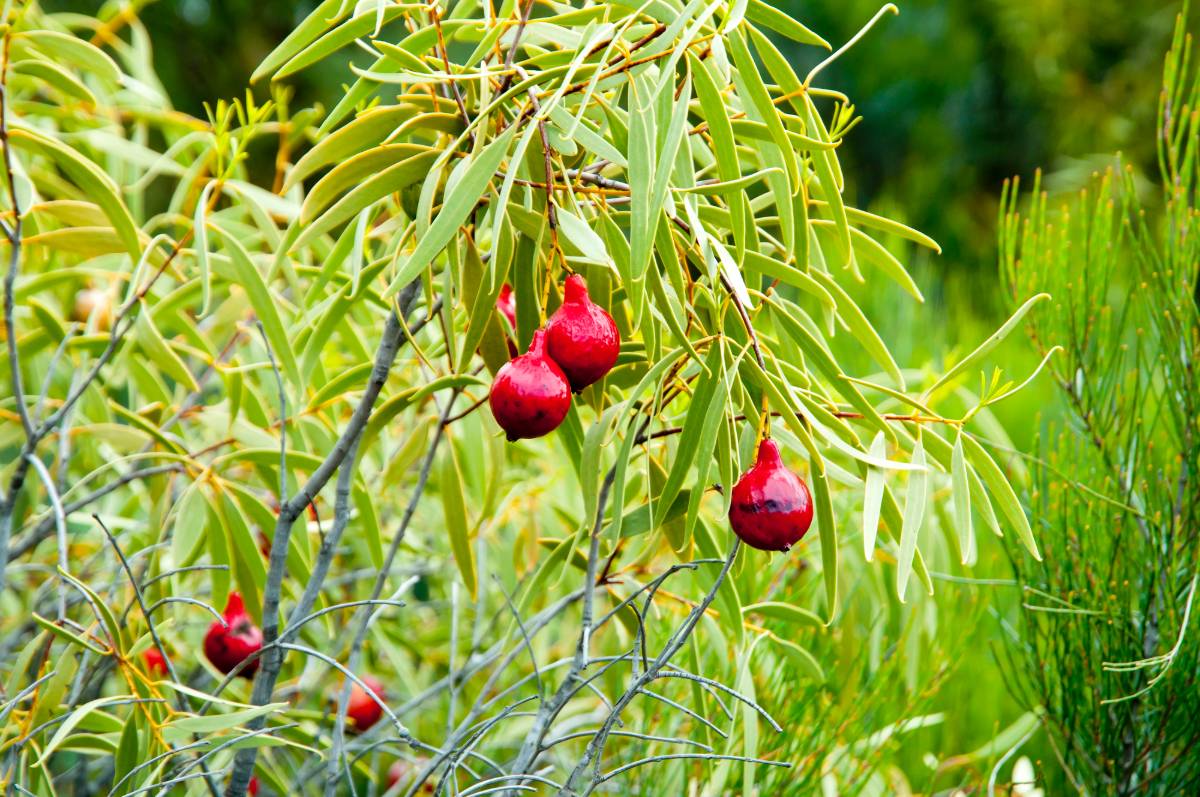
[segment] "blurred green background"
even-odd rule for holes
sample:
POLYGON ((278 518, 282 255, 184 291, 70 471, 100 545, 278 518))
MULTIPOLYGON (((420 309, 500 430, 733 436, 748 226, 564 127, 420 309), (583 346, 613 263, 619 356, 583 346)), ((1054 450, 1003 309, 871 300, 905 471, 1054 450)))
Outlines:
MULTIPOLYGON (((850 203, 904 221, 936 238, 944 249, 940 257, 911 247, 904 250, 927 301, 920 307, 895 290, 863 286, 856 297, 902 364, 941 369, 945 361, 968 352, 1006 317, 1013 307, 1002 294, 996 270, 996 213, 1003 180, 1043 168, 1052 193, 1076 190, 1118 151, 1143 172, 1155 169, 1154 126, 1162 62, 1179 4, 1176 0, 908 0, 823 75, 820 84, 846 92, 864 118, 841 149, 850 203)), ((904 736, 890 759, 907 774, 914 789, 933 793, 970 780, 938 768, 950 757, 977 749, 1024 712, 1005 686, 1006 645, 1019 644, 1019 593, 1004 582, 1012 576, 1003 542, 982 539, 979 563, 969 574, 946 562, 936 598, 918 602, 906 616, 894 605, 888 623, 911 628, 923 622, 927 630, 909 634, 898 676, 910 686, 929 683, 946 667, 921 711, 945 713, 944 723, 904 736)), ((312 0, 171 0, 148 4, 139 12, 153 39, 157 72, 181 111, 204 116, 204 102, 242 95, 254 66, 316 5, 312 0)), ((776 4, 839 47, 880 8, 877 0, 781 0, 776 4)), ((1034 450, 1039 431, 1060 418, 1052 385, 1045 375, 995 412, 1018 449, 1034 450)), ((290 79, 294 109, 339 97, 352 49, 290 79)), ((991 358, 1012 378, 1022 380, 1038 362, 1024 338, 1017 334, 991 358)), ((1044 740, 1034 737, 1024 749, 1046 781, 1046 794, 1066 793, 1044 740)), ((819 50, 788 48, 801 74, 823 57, 819 50)), ((896 710, 903 711, 903 689, 897 688, 896 710)))

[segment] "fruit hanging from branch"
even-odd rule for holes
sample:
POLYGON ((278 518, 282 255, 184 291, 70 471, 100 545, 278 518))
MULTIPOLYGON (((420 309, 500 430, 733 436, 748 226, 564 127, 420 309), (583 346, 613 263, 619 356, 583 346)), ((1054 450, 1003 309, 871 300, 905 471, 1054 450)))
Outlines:
MULTIPOLYGON (((372 726, 382 718, 383 710, 379 703, 368 694, 362 687, 355 683, 352 687, 347 706, 347 716, 352 722, 352 728, 357 732, 363 732, 372 726)), ((381 700, 386 700, 386 694, 382 682, 371 676, 364 676, 361 681, 381 700)))
MULTIPOLYGON (((517 324, 515 295, 510 284, 504 282, 497 297, 495 305, 497 310, 507 321, 511 330, 515 332, 517 324)), ((510 357, 516 357, 519 351, 511 334, 506 330, 505 335, 510 357)))
POLYGON ((558 364, 569 380, 572 390, 577 393, 604 377, 616 362, 620 348, 620 337, 612 316, 590 299, 584 279, 578 275, 570 275, 565 283, 563 304, 554 314, 546 325, 547 349, 551 358, 558 364))
POLYGON ((489 394, 489 402, 494 418, 505 432, 509 441, 544 436, 559 426, 569 410, 571 398, 570 385, 563 371, 547 354, 544 328, 534 333, 528 352, 513 359, 498 371, 489 394))
MULTIPOLYGON (((245 610, 242 596, 234 591, 229 596, 223 615, 224 622, 214 621, 210 626, 204 640, 205 655, 220 672, 227 674, 262 648, 262 632, 253 622, 245 610)), ((243 678, 252 679, 258 669, 260 659, 254 658, 239 673, 243 678)))
POLYGON ((760 443, 755 464, 740 478, 733 488, 729 513, 729 519, 734 531, 742 541, 754 548, 767 551, 787 551, 805 535, 813 520, 813 502, 808 488, 802 479, 784 465, 775 442, 768 437, 760 443))

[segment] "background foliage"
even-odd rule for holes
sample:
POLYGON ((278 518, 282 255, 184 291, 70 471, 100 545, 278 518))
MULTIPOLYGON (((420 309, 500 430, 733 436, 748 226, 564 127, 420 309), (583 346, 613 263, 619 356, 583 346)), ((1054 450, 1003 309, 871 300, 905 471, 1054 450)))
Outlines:
MULTIPOLYGON (((995 222, 1002 178, 1049 165, 1044 185, 1057 192, 1077 188, 1119 148, 1134 169, 1130 191, 1157 165, 1152 136, 1161 60, 1177 7, 1171 2, 1142 3, 1134 14, 1122 3, 1011 2, 910 2, 822 76, 848 94, 864 117, 839 150, 847 175, 847 201, 929 232, 944 248, 940 258, 901 246, 927 302, 921 307, 897 295, 847 286, 901 363, 914 366, 908 378, 926 381, 985 337, 1012 309, 995 273, 995 222)), ((981 536, 977 563, 969 571, 958 564, 950 537, 933 543, 936 594, 901 604, 868 578, 845 585, 846 613, 830 633, 806 632, 801 639, 828 680, 795 677, 794 666, 755 656, 753 689, 789 733, 770 740, 769 757, 799 761, 798 774, 758 773, 764 790, 813 791, 823 770, 845 791, 927 791, 1011 779, 1014 758, 1003 758, 1020 741, 1051 794, 1068 784, 1043 736, 1034 734, 1033 703, 1011 697, 1000 664, 1021 637, 1021 594, 1013 581, 1005 544, 981 536)), ((188 3, 150 3, 137 14, 153 47, 153 66, 175 108, 202 119, 205 101, 242 96, 249 73, 311 8, 293 2, 188 3)), ((388 666, 404 674, 413 659, 447 648, 446 616, 467 599, 447 586, 444 554, 411 571, 413 591, 430 599, 405 622, 382 629, 388 666)), ((986 426, 987 438, 1016 449, 1032 449, 1046 410, 1052 419, 1066 409, 1044 378, 996 409, 999 422, 986 426)), ((783 6, 835 45, 851 35, 877 8, 864 2, 817 2, 783 6)), ((337 98, 347 75, 344 60, 335 57, 290 79, 292 111, 337 98)), ((501 518, 513 535, 513 558, 536 559, 536 530, 517 530, 524 521, 553 527, 559 519, 531 513, 531 503, 513 498, 501 518)), ((249 184, 271 184, 275 149, 250 138, 238 177, 249 184)), ((1014 336, 991 356, 1013 373, 1029 373, 1040 355, 1014 336)), ((426 430, 380 473, 384 489, 399 489, 401 476, 430 436, 426 430)), ((816 601, 821 586, 799 567, 791 597, 803 606, 816 601)), ((833 342, 840 363, 860 374, 871 364, 856 347, 833 342)), ((465 460, 464 483, 484 497, 487 463, 465 460)), ((265 423, 275 413, 268 374, 259 370, 258 412, 265 423)), ((330 678, 322 667, 303 676, 296 690, 324 688, 330 678)), ((786 49, 800 75, 821 57, 786 49)), ((764 626, 782 636, 792 627, 768 616, 764 626)), ((857 521, 855 504, 841 500, 837 512, 857 521)), ((265 453, 261 462, 247 462, 267 484, 265 453)), ((1018 478, 1025 474, 1020 458, 1006 461, 1018 478)), ((147 202, 163 201, 160 187, 149 187, 147 202)), ((171 136, 185 135, 189 124, 181 118, 171 136)), ((368 561, 377 554, 364 549, 350 554, 368 561)), ((418 537, 416 559, 431 553, 418 537)), ((313 440, 330 441, 327 429, 313 432, 313 440)), ((562 474, 544 473, 546 489, 562 474)), ((68 4, 46 3, 47 8, 74 11, 68 4)), ((70 304, 71 290, 62 289, 61 303, 70 304)), ((942 516, 935 528, 953 528, 942 516)), ((351 352, 364 362, 369 350, 351 352)))

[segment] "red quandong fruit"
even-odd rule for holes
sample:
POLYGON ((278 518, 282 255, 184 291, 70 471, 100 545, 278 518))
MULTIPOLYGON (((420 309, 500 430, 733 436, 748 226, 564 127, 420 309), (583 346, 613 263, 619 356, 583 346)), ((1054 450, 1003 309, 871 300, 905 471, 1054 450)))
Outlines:
MULTIPOLYGON (((497 310, 507 319, 511 328, 515 331, 517 326, 515 296, 510 284, 504 282, 497 297, 495 305, 497 310)), ((510 357, 516 357, 519 353, 515 341, 506 335, 510 357)))
MULTIPOLYGON (((418 772, 428 763, 427 759, 419 758, 412 763, 402 759, 395 761, 390 767, 387 774, 387 787, 390 789, 413 776, 418 772)), ((427 780, 420 789, 420 793, 433 793, 435 788, 433 781, 427 780)))
POLYGON ((802 479, 786 467, 781 460, 777 445, 769 438, 763 440, 759 447, 755 464, 738 480, 732 491, 729 519, 734 531, 742 541, 754 548, 769 551, 786 551, 803 537, 811 525, 813 517, 813 506, 810 492, 802 479))
POLYGON ((540 329, 534 333, 528 352, 503 365, 497 373, 489 395, 489 403, 494 417, 506 434, 509 441, 525 438, 537 438, 549 433, 561 424, 570 407, 570 385, 563 371, 546 353, 546 332, 540 329))
MULTIPOLYGON (((245 611, 242 595, 234 591, 229 597, 224 613, 225 625, 215 620, 210 626, 204 640, 205 655, 220 672, 227 674, 243 661, 262 648, 262 633, 245 611)), ((238 674, 248 679, 253 678, 259 666, 259 659, 255 658, 238 674)))
POLYGON ((168 669, 165 657, 157 648, 151 647, 143 653, 143 660, 148 671, 152 675, 166 676, 168 673, 168 669))
POLYGON ((256 776, 252 776, 248 784, 247 793, 252 797, 256 797, 259 790, 259 783, 256 776))
POLYGON ((561 368, 567 377, 573 391, 578 392, 602 378, 613 367, 619 354, 620 342, 618 330, 611 316, 602 308, 590 300, 584 279, 577 274, 567 277, 564 288, 564 301, 546 325, 547 349, 550 356, 561 368))
MULTIPOLYGON (((354 731, 363 732, 376 723, 383 715, 383 708, 361 687, 355 682, 352 686, 347 705, 347 717, 352 721, 354 731)), ((371 676, 363 676, 362 681, 382 700, 386 699, 383 684, 377 679, 371 676)))

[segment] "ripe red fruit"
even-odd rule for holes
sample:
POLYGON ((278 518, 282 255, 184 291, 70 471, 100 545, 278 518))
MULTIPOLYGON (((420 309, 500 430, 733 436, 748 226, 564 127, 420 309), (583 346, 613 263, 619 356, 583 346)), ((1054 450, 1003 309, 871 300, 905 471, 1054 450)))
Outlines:
MULTIPOLYGON (((347 706, 347 716, 353 723, 354 729, 360 732, 366 730, 377 722, 383 715, 383 708, 355 682, 352 686, 347 706)), ((375 678, 370 676, 365 676, 361 679, 381 700, 386 699, 383 684, 375 678)))
POLYGON ((250 797, 256 797, 259 789, 259 783, 256 776, 252 776, 248 784, 247 792, 250 797))
MULTIPOLYGON (((515 331, 517 322, 516 317, 516 304, 512 286, 504 282, 497 297, 495 305, 497 310, 507 319, 511 328, 515 331)), ((515 357, 519 354, 516 344, 510 336, 507 341, 510 357, 515 357)))
POLYGON ((558 427, 565 417, 570 407, 570 385, 561 368, 546 354, 545 331, 540 329, 535 332, 527 353, 508 362, 497 372, 489 397, 490 406, 497 423, 505 430, 508 440, 541 437, 558 427))
POLYGON ((590 300, 584 279, 578 275, 571 275, 565 282, 563 303, 546 325, 547 349, 550 356, 561 368, 566 375, 573 390, 578 392, 600 379, 613 367, 619 354, 620 342, 618 330, 611 316, 603 309, 590 300))
POLYGON ((165 657, 156 647, 152 647, 143 652, 143 660, 150 675, 158 675, 165 676, 169 673, 165 657))
MULTIPOLYGON (((229 597, 224 613, 225 625, 215 620, 210 626, 204 640, 205 655, 220 672, 227 674, 244 660, 262 648, 262 633, 246 613, 241 595, 233 591, 229 597)), ((255 658, 239 674, 248 679, 253 678, 259 666, 259 659, 255 658)))
POLYGON ((769 439, 764 439, 759 446, 756 463, 739 480, 733 488, 729 513, 730 524, 741 540, 757 549, 771 551, 786 551, 803 537, 810 527, 813 517, 813 506, 810 493, 804 481, 782 463, 776 443, 769 439))

